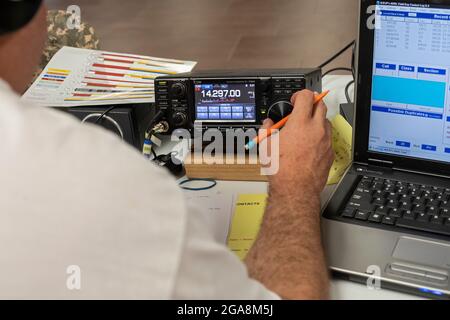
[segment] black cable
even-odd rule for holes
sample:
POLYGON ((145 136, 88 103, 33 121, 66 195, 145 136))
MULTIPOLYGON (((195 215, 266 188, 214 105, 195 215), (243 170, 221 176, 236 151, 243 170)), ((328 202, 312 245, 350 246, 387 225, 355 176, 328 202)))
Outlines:
POLYGON ((158 156, 155 151, 153 147, 151 149, 152 155, 153 153, 154 159, 152 160, 156 160, 158 157, 158 156))
POLYGON ((333 56, 318 66, 318 68, 320 68, 321 69, 329 64, 344 53, 346 51, 350 48, 356 44, 356 40, 354 40, 346 46, 333 56))
MULTIPOLYGON (((166 168, 173 175, 178 178, 185 176, 185 172, 183 163, 179 160, 174 158, 178 155, 178 152, 171 152, 171 153, 158 156, 154 159, 152 161, 158 166, 162 168, 166 168)), ((156 153, 153 154, 156 155, 156 153)), ((188 182, 183 182, 186 183, 188 182)))
POLYGON ((146 129, 146 133, 150 133, 158 122, 161 121, 164 115, 165 114, 161 111, 158 111, 150 122, 147 131, 146 129))
POLYGON ((347 85, 345 89, 345 94, 347 101, 349 104, 353 102, 350 96, 349 91, 350 87, 355 83, 355 80, 351 80, 353 81, 350 81, 347 85))
POLYGON ((353 45, 352 54, 352 58, 351 65, 353 77, 354 81, 356 78, 356 46, 357 48, 356 41, 354 47, 353 45))
POLYGON ((322 75, 322 77, 324 77, 329 74, 337 71, 345 71, 353 73, 353 70, 350 68, 341 67, 337 68, 334 68, 329 70, 322 75))
POLYGON ((95 122, 95 124, 99 124, 104 117, 106 116, 117 107, 115 106, 109 108, 101 114, 95 122))
POLYGON ((160 111, 156 113, 156 114, 149 123, 149 124, 145 132, 145 135, 143 147, 143 153, 146 157, 150 159, 151 155, 147 154, 146 147, 150 148, 151 152, 154 157, 153 161, 157 160, 158 157, 154 149, 154 147, 152 139, 155 133, 154 129, 159 121, 161 121, 164 115, 165 114, 161 111, 160 111))

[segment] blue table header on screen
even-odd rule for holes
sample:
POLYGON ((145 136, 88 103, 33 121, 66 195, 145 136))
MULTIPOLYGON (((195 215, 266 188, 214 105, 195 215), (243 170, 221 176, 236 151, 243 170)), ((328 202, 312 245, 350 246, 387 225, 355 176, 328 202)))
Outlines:
POLYGON ((450 15, 438 14, 429 13, 425 13, 401 11, 382 10, 378 12, 381 16, 400 17, 416 19, 427 19, 434 20, 449 21, 450 19, 450 15))
POLYGON ((415 68, 414 66, 400 65, 399 68, 400 71, 407 72, 415 72, 415 68))
POLYGON ((376 63, 376 67, 377 69, 392 70, 396 70, 396 65, 394 64, 377 63, 376 63))
POLYGON ((446 75, 446 70, 442 69, 431 68, 419 67, 418 70, 419 73, 431 74, 438 75, 446 75))

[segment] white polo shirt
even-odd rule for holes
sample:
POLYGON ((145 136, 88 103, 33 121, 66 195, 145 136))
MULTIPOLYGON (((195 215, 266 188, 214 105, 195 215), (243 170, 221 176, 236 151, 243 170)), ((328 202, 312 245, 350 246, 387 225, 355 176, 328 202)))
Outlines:
POLYGON ((277 296, 249 278, 245 266, 224 246, 216 242, 200 215, 192 214, 186 209, 182 193, 168 173, 152 165, 137 152, 106 131, 92 126, 81 124, 70 116, 57 111, 24 105, 6 83, 0 80, 0 299, 277 299, 277 296))

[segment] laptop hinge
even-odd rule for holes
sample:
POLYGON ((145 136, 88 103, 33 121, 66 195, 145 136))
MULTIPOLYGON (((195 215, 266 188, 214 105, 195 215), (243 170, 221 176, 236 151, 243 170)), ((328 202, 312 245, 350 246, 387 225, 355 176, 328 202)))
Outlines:
POLYGON ((382 160, 376 159, 369 159, 368 162, 368 167, 371 168, 382 169, 385 171, 392 171, 394 167, 394 163, 391 161, 382 160))

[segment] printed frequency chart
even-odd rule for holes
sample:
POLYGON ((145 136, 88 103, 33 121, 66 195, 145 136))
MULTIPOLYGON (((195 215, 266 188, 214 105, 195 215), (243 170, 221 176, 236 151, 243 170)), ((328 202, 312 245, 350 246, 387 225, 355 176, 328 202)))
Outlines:
POLYGON ((147 103, 154 102, 154 79, 159 76, 189 72, 196 66, 195 62, 177 60, 108 52, 64 47, 56 54, 35 82, 25 94, 22 99, 42 106, 53 107, 64 107, 102 105, 110 104, 147 103))

